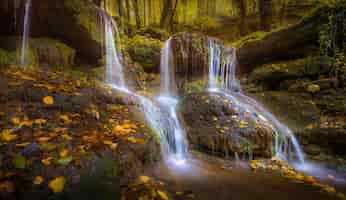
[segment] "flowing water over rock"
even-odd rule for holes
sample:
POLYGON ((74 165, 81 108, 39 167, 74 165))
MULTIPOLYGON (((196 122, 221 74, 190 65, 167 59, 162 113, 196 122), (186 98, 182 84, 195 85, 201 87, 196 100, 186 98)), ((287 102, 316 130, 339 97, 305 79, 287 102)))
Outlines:
POLYGON ((168 144, 170 144, 173 151, 172 153, 175 155, 177 160, 184 160, 187 155, 187 143, 185 137, 185 132, 183 128, 180 123, 177 113, 177 106, 179 103, 179 98, 176 94, 176 89, 174 73, 172 65, 171 40, 170 38, 166 42, 162 51, 161 64, 161 92, 158 100, 164 109, 167 110, 172 120, 174 130, 172 135, 168 138, 168 144))
POLYGON ((276 134, 274 147, 276 155, 285 159, 289 159, 294 153, 300 162, 304 164, 304 154, 293 132, 287 126, 283 124, 260 104, 253 99, 243 94, 239 82, 236 78, 235 73, 237 64, 236 49, 231 48, 221 49, 220 45, 212 39, 209 40, 210 56, 209 83, 208 91, 216 93, 221 93, 225 95, 240 108, 243 112, 250 113, 251 117, 255 118, 265 124, 270 124, 274 127, 276 134))
MULTIPOLYGON (((114 32, 115 30, 117 36, 119 35, 116 23, 104 12, 101 12, 102 20, 104 24, 105 28, 106 66, 106 70, 105 81, 114 88, 128 94, 136 99, 140 106, 145 116, 147 123, 159 134, 161 141, 161 150, 163 155, 169 160, 173 154, 175 160, 180 161, 185 158, 187 151, 186 142, 183 133, 184 131, 180 125, 176 111, 176 108, 178 101, 170 95, 169 85, 171 80, 169 75, 163 77, 168 78, 163 80, 165 84, 162 84, 168 89, 163 92, 163 96, 157 98, 158 103, 156 103, 149 98, 143 96, 131 91, 127 86, 124 79, 123 66, 120 59, 115 45, 114 32)), ((163 72, 169 68, 170 52, 170 42, 168 41, 163 51, 162 66, 164 68, 163 72)), ((116 42, 120 42, 120 38, 118 37, 116 42)))
POLYGON ((29 41, 30 23, 30 18, 31 4, 31 0, 26 0, 25 4, 23 28, 22 40, 21 47, 20 64, 21 66, 25 66, 28 65, 28 55, 29 41))

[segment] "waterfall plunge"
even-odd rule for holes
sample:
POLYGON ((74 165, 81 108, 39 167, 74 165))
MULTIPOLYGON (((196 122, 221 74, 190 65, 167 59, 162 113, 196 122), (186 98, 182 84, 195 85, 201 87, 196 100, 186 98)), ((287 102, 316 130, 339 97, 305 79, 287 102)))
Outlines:
POLYGON ((105 33, 104 31, 105 42, 106 64, 106 71, 105 80, 108 84, 116 86, 120 88, 126 88, 124 79, 123 68, 119 58, 114 37, 114 31, 115 31, 117 38, 117 42, 120 42, 120 39, 116 22, 110 17, 108 16, 106 12, 101 12, 102 20, 103 18, 104 27, 105 33))
MULTIPOLYGON (((172 155, 177 164, 182 163, 187 152, 186 143, 183 134, 183 130, 180 125, 176 112, 176 108, 178 101, 172 97, 168 95, 158 97, 157 99, 159 103, 156 103, 150 99, 131 91, 127 86, 124 79, 123 66, 119 57, 115 44, 114 31, 116 31, 117 41, 120 42, 119 34, 116 23, 109 17, 105 11, 101 10, 101 17, 104 24, 105 35, 106 59, 106 70, 105 81, 114 88, 135 98, 141 107, 141 111, 144 113, 147 123, 159 134, 162 154, 167 160, 172 158, 172 155)), ((170 42, 166 42, 168 47, 163 49, 162 67, 168 69, 169 65, 168 63, 170 56, 170 48, 169 46, 170 42)), ((170 76, 163 76, 167 78, 167 79, 162 80, 169 85, 170 76)), ((169 94, 170 89, 167 89, 167 94, 169 94)))
POLYGON ((173 131, 173 135, 167 138, 169 139, 168 144, 172 145, 171 150, 172 148, 171 154, 174 154, 177 160, 184 160, 187 156, 187 142, 185 138, 185 132, 180 123, 177 113, 177 107, 179 102, 179 98, 175 94, 176 87, 175 82, 174 71, 174 67, 172 64, 171 41, 169 38, 165 43, 164 48, 162 49, 160 66, 161 70, 161 91, 160 95, 157 99, 165 110, 169 113, 171 120, 172 118, 173 131))
POLYGON ((236 49, 228 49, 229 52, 222 51, 221 46, 212 39, 209 39, 210 60, 209 73, 209 91, 223 94, 232 101, 240 108, 245 111, 252 113, 252 117, 258 118, 261 123, 265 123, 273 126, 276 133, 276 137, 274 146, 276 155, 285 159, 289 159, 289 157, 294 152, 301 163, 304 163, 304 154, 292 130, 282 123, 259 103, 253 99, 242 93, 239 82, 236 78, 235 73, 237 65, 236 49), (293 149, 289 147, 291 142, 293 149))
POLYGON ((26 0, 25 4, 23 28, 22 40, 21 49, 20 65, 23 66, 27 66, 28 64, 28 55, 29 40, 30 22, 30 16, 31 4, 31 0, 26 0))

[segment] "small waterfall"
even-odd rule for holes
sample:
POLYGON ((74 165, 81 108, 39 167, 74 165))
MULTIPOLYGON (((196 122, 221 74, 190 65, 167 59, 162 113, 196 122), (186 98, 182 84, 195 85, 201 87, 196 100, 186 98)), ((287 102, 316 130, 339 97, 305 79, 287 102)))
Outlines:
POLYGON ((181 160, 185 160, 187 153, 187 142, 185 138, 185 132, 180 123, 177 113, 177 106, 179 102, 179 98, 175 94, 176 85, 175 84, 174 69, 172 64, 171 41, 170 37, 165 43, 161 56, 161 92, 159 97, 157 98, 160 103, 164 109, 168 112, 172 121, 174 130, 168 138, 168 144, 172 146, 170 146, 170 153, 175 155, 176 159, 181 160))
POLYGON ((211 39, 209 41, 210 56, 209 77, 209 86, 208 90, 212 92, 221 93, 234 102, 241 109, 252 114, 253 117, 264 123, 272 126, 276 133, 275 142, 274 146, 276 155, 282 158, 289 159, 290 154, 291 156, 294 152, 300 162, 304 164, 304 154, 292 130, 282 123, 259 103, 255 100, 245 95, 241 90, 240 84, 235 75, 237 64, 236 53, 236 49, 232 49, 222 48, 215 40, 211 39), (292 144, 293 149, 290 148, 290 144, 292 144))
MULTIPOLYGON (((112 20, 110 18, 105 11, 101 10, 101 15, 103 20, 105 31, 106 61, 106 83, 110 84, 113 88, 125 93, 135 98, 140 105, 141 109, 145 116, 147 123, 158 133, 161 140, 161 150, 163 155, 167 157, 173 154, 178 162, 184 159, 187 152, 185 138, 183 135, 184 132, 180 125, 176 112, 176 108, 178 101, 169 95, 170 93, 170 89, 166 89, 165 96, 158 97, 158 103, 156 103, 150 99, 129 90, 124 79, 123 66, 120 61, 118 52, 115 46, 114 31, 117 33, 117 41, 120 42, 120 40, 116 23, 112 20)), ((168 70, 170 54, 170 42, 168 42, 163 54, 162 65, 165 70, 168 70)), ((170 84, 169 74, 167 77, 167 85, 170 84)))
POLYGON ((28 64, 28 54, 27 56, 29 49, 28 50, 29 45, 29 41, 30 23, 30 16, 31 4, 31 0, 26 0, 25 4, 23 28, 22 40, 21 49, 20 65, 23 66, 27 66, 28 64))
POLYGON ((125 88, 125 84, 122 63, 121 65, 121 60, 119 58, 119 54, 116 45, 114 35, 114 31, 116 34, 117 38, 117 42, 120 43, 120 39, 118 30, 116 22, 109 16, 108 16, 106 12, 101 12, 102 20, 103 18, 104 28, 105 45, 106 61, 106 72, 105 79, 106 83, 122 88, 125 88))

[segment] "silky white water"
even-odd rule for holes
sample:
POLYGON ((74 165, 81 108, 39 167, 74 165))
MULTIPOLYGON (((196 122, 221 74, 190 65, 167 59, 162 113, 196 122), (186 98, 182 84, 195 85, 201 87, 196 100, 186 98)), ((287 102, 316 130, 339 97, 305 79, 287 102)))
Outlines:
POLYGON ((161 91, 158 97, 158 101, 165 110, 169 113, 170 117, 173 121, 173 135, 170 136, 168 142, 171 146, 171 153, 175 156, 177 160, 184 160, 187 156, 187 142, 185 136, 185 131, 181 125, 177 113, 177 106, 179 103, 179 98, 176 92, 175 76, 174 67, 172 63, 171 43, 171 39, 168 39, 165 44, 162 50, 160 66, 161 72, 161 91))
MULTIPOLYGON (((117 51, 114 35, 118 37, 116 42, 120 42, 119 35, 116 23, 104 12, 101 12, 103 20, 105 33, 106 61, 106 65, 105 82, 111 85, 113 88, 126 93, 135 98, 140 105, 140 108, 144 114, 147 122, 158 134, 161 140, 161 149, 162 153, 167 160, 172 158, 172 155, 178 164, 185 157, 187 150, 185 143, 186 143, 183 135, 183 130, 179 122, 176 112, 176 108, 178 101, 169 95, 170 91, 168 85, 170 80, 169 75, 165 76, 168 79, 163 79, 165 87, 167 83, 167 89, 164 96, 157 97, 157 102, 131 91, 127 86, 124 79, 123 66, 119 57, 119 53, 117 51), (113 34, 115 30, 116 34, 113 34)), ((168 42, 168 47, 163 49, 162 64, 163 68, 168 69, 169 65, 170 52, 170 42, 168 42)))
POLYGON ((235 73, 237 65, 236 50, 237 49, 223 48, 217 42, 212 39, 209 39, 210 62, 209 71, 209 91, 223 94, 242 110, 251 114, 255 118, 259 120, 263 123, 271 125, 275 129, 276 135, 275 144, 274 144, 276 156, 286 159, 290 159, 290 156, 295 155, 301 163, 304 163, 304 154, 292 130, 282 123, 259 103, 255 100, 245 95, 242 91, 239 82, 236 77, 235 73))
POLYGON ((106 83, 110 84, 115 85, 121 88, 125 88, 125 85, 123 69, 120 59, 118 51, 116 47, 116 42, 120 43, 120 40, 117 25, 115 21, 104 12, 102 12, 101 15, 103 19, 104 27, 105 46, 106 62, 106 70, 105 79, 106 83), (114 35, 118 36, 117 37, 117 41, 115 41, 114 35), (115 32, 116 34, 113 33, 115 32))
POLYGON ((26 0, 25 4, 23 28, 22 39, 21 50, 20 61, 20 65, 23 66, 27 66, 28 64, 28 54, 29 40, 30 22, 30 16, 31 4, 31 0, 26 0))

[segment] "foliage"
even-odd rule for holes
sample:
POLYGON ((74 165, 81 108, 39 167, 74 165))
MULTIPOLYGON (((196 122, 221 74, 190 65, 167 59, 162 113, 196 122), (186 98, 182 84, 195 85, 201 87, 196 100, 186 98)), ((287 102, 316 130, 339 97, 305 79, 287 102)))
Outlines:
POLYGON ((319 34, 320 54, 323 56, 329 57, 333 60, 334 68, 331 76, 336 77, 344 83, 346 79, 346 75, 345 71, 346 61, 345 57, 346 53, 346 8, 344 0, 323 0, 321 3, 329 9, 325 10, 322 14, 329 19, 327 23, 320 25, 319 30, 320 30, 319 34))
POLYGON ((193 28, 199 31, 204 32, 208 32, 216 29, 221 26, 219 22, 214 18, 206 16, 202 17, 201 17, 195 20, 193 24, 193 28))

